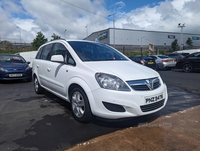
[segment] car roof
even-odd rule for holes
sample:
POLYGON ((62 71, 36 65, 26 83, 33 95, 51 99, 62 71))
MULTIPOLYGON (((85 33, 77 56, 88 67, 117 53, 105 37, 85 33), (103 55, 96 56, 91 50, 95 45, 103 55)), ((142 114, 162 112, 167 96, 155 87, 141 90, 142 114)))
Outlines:
MULTIPOLYGON (((45 46, 45 45, 57 42, 85 42, 94 43, 98 43, 98 42, 86 40, 79 40, 67 39, 69 40, 63 39, 54 39, 56 40, 49 41, 45 43, 40 46, 41 47, 45 46)), ((104 44, 102 43, 101 43, 99 44, 104 44)))

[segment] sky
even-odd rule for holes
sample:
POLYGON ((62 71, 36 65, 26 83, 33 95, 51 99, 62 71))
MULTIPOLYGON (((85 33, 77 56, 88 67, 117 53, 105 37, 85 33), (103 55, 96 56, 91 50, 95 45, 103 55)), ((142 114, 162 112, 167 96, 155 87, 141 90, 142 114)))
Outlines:
POLYGON ((178 23, 184 24, 183 33, 191 33, 200 34, 200 12, 199 8, 200 4, 200 0, 122 0, 49 0, 0 0, 0 41, 6 40, 14 42, 20 42, 31 43, 36 37, 38 32, 42 32, 48 40, 52 39, 51 35, 55 34, 63 38, 70 39, 82 39, 94 32, 112 27, 114 22, 115 28, 142 30, 153 31, 176 32, 180 32, 182 28, 178 28, 178 23))

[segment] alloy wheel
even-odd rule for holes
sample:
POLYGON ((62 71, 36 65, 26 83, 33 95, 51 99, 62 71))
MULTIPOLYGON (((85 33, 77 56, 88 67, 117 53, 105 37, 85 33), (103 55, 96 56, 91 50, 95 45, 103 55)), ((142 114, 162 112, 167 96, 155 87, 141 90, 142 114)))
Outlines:
POLYGON ((80 92, 76 91, 75 91, 72 96, 72 101, 71 99, 73 113, 74 113, 76 117, 81 118, 82 118, 85 112, 85 105, 84 98, 80 92))

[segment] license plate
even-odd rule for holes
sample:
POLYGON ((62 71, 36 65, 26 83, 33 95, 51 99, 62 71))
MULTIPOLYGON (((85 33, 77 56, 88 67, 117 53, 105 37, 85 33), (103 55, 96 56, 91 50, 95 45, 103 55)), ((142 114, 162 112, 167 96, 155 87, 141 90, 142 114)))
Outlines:
POLYGON ((22 74, 9 74, 9 77, 22 77, 22 74))
POLYGON ((148 104, 160 101, 161 100, 164 98, 163 95, 164 94, 161 94, 156 96, 146 97, 145 100, 146 104, 148 104))
POLYGON ((173 60, 168 60, 168 62, 173 62, 173 60))
POLYGON ((154 62, 148 62, 148 64, 154 64, 154 62))

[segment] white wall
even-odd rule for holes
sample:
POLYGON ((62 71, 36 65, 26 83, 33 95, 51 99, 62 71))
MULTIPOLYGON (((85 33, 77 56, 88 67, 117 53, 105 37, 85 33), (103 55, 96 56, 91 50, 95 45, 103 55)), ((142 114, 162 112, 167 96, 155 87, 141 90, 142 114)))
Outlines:
MULTIPOLYGON (((146 45, 146 46, 150 43, 154 44, 152 45, 164 46, 165 43, 166 45, 167 46, 171 46, 171 43, 176 39, 177 39, 179 44, 180 44, 181 33, 171 32, 167 32, 149 31, 138 30, 120 29, 116 28, 113 30, 113 28, 110 28, 109 31, 109 38, 110 44, 114 44, 113 36, 113 31, 115 32, 115 44, 118 45, 139 45, 137 46, 146 45)), ((183 42, 185 47, 186 45, 186 43, 185 43, 190 36, 191 40, 193 36, 198 37, 199 37, 199 40, 192 40, 193 44, 193 46, 197 46, 200 47, 200 35, 195 34, 183 33, 183 42)))

